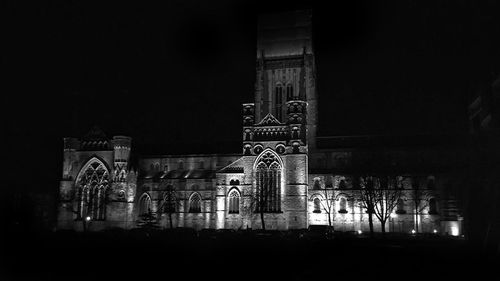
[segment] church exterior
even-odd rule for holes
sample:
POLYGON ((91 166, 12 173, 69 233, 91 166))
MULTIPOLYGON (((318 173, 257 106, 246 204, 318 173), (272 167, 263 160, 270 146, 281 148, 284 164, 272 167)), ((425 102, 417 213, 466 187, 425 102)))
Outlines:
MULTIPOLYGON (((277 15, 267 15, 259 17, 256 70, 255 101, 242 105, 242 150, 233 154, 143 156, 137 163, 130 163, 131 138, 124 136, 107 137, 96 127, 81 139, 65 138, 63 172, 60 188, 57 225, 58 229, 97 230, 113 227, 135 228, 143 213, 155 213, 161 227, 188 227, 198 229, 261 229, 261 212, 267 229, 285 230, 307 228, 311 225, 332 225, 336 231, 369 231, 368 216, 359 196, 363 177, 370 174, 391 178, 390 184, 398 185, 402 193, 386 224, 386 231, 410 233, 413 229, 419 232, 462 235, 461 219, 457 204, 449 190, 454 183, 446 168, 433 171, 411 170, 409 163, 426 163, 427 156, 434 157, 437 152, 451 157, 452 153, 440 148, 401 148, 395 147, 371 150, 353 145, 345 145, 350 139, 317 137, 318 107, 316 85, 315 60, 311 35, 311 13, 305 10, 277 15), (390 169, 397 166, 405 169, 390 169)), ((373 216, 376 232, 381 230, 380 222, 373 216)))

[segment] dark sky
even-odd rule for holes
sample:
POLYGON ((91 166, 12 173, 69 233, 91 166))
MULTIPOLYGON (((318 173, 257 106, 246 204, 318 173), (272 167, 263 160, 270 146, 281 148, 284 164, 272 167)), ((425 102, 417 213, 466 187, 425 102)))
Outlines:
POLYGON ((119 2, 59 1, 24 3, 14 1, 3 3, 2 62, 4 67, 2 99, 7 152, 13 180, 28 176, 41 184, 52 185, 61 176, 62 136, 82 136, 92 125, 98 125, 110 136, 118 134, 133 136, 135 151, 141 153, 173 152, 175 147, 196 152, 207 146, 239 152, 241 103, 252 101, 254 82, 256 17, 257 13, 306 8, 313 9, 314 35, 320 108, 320 135, 408 134, 462 133, 466 130, 466 105, 478 89, 488 89, 492 79, 500 71, 500 25, 498 1, 404 1, 377 3, 371 1, 326 6, 322 1, 310 3, 277 1, 270 4, 266 1, 163 1, 169 3, 151 5, 140 2, 119 2))

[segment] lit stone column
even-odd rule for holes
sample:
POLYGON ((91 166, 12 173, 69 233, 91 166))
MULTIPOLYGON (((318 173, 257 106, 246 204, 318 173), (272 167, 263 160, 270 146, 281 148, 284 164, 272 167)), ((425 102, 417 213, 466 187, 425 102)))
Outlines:
POLYGON ((216 191, 216 229, 223 229, 224 227, 225 213, 225 190, 224 186, 217 186, 216 191))

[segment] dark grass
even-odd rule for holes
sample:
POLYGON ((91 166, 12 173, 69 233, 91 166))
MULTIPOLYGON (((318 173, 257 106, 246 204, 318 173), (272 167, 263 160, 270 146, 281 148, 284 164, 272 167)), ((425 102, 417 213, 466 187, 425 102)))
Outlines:
POLYGON ((191 231, 144 233, 140 231, 115 231, 92 233, 61 232, 42 234, 21 233, 5 235, 2 246, 1 280, 286 280, 356 280, 360 279, 383 280, 426 280, 430 279, 459 280, 471 275, 480 280, 498 275, 499 255, 473 247, 465 240, 442 237, 377 237, 373 239, 355 235, 336 235, 332 240, 314 236, 298 239, 298 233, 259 235, 250 232, 209 234, 195 237, 191 231))

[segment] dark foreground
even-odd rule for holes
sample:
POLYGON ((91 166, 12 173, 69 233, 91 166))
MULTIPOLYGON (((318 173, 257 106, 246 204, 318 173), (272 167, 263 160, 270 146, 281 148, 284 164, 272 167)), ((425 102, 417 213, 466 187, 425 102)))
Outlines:
POLYGON ((2 239, 0 280, 198 280, 359 280, 366 277, 372 280, 459 280, 470 276, 477 280, 496 280, 500 266, 498 255, 474 248, 464 240, 436 236, 420 237, 392 237, 371 239, 362 235, 338 233, 329 239, 316 235, 304 235, 299 232, 280 233, 230 232, 213 232, 194 233, 188 230, 153 232, 148 234, 141 231, 123 231, 116 230, 98 233, 60 232, 34 235, 26 234, 6 234, 2 239))

